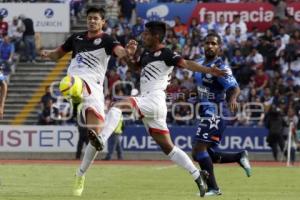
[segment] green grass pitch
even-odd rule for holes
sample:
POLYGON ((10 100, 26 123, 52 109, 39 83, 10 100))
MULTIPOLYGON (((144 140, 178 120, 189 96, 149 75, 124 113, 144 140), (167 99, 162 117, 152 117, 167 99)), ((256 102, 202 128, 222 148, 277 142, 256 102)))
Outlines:
MULTIPOLYGON (((197 188, 190 175, 180 168, 172 165, 93 165, 88 172, 86 179, 86 186, 81 198, 71 196, 74 174, 78 165, 48 164, 42 164, 24 165, 4 164, 0 166, 0 177, 1 181, 0 190, 0 200, 89 200, 193 200, 201 198, 196 196, 197 188)), ((300 200, 300 167, 254 167, 253 172, 253 177, 247 178, 240 167, 236 166, 226 166, 216 165, 215 170, 219 185, 223 192, 223 196, 213 197, 206 197, 202 199, 235 200, 300 200)))

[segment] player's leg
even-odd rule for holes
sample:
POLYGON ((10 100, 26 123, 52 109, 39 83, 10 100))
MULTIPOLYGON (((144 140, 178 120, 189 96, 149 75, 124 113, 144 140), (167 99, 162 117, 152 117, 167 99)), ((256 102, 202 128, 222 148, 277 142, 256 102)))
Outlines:
POLYGON ((214 172, 214 167, 213 162, 209 155, 207 151, 209 144, 204 143, 200 142, 196 142, 193 147, 193 151, 192 152, 194 160, 198 163, 202 170, 206 170, 209 174, 209 175, 206 181, 207 183, 207 191, 205 194, 205 196, 221 195, 221 192, 216 181, 216 180, 214 172))
POLYGON ((173 143, 171 139, 170 134, 165 121, 156 120, 150 119, 150 120, 146 118, 143 121, 147 128, 148 127, 148 131, 155 141, 161 148, 164 153, 176 164, 189 172, 195 181, 198 187, 200 192, 200 196, 203 197, 207 188, 206 185, 205 180, 208 175, 205 171, 201 172, 199 170, 194 164, 190 158, 186 153, 176 146, 173 143), (157 128, 152 128, 152 127, 156 127, 157 128))
POLYGON ((86 83, 84 91, 84 96, 83 100, 82 109, 80 113, 84 119, 78 118, 81 119, 77 122, 82 126, 86 126, 88 135, 90 141, 86 148, 82 161, 79 168, 76 173, 75 183, 73 189, 73 195, 77 196, 81 196, 84 188, 85 173, 89 168, 92 164, 97 155, 99 149, 103 149, 103 145, 97 145, 94 139, 92 139, 96 137, 91 137, 95 133, 99 133, 102 129, 104 122, 104 103, 103 94, 100 86, 86 83))
POLYGON ((209 174, 208 181, 207 179, 208 192, 204 195, 208 196, 215 195, 220 195, 221 193, 219 188, 217 184, 214 172, 214 168, 213 161, 209 154, 207 150, 213 145, 218 145, 221 138, 221 135, 225 127, 224 123, 219 117, 213 116, 208 116, 210 117, 201 120, 196 134, 194 138, 192 151, 193 159, 198 163, 202 170, 206 170, 209 174))
POLYGON ((106 117, 103 129, 99 135, 104 143, 106 142, 118 125, 119 121, 120 122, 122 115, 122 109, 121 111, 122 106, 126 105, 131 106, 131 103, 129 99, 125 99, 117 102, 111 107, 106 115, 106 117))
MULTIPOLYGON (((81 196, 84 188, 85 174, 86 172, 92 164, 98 153, 98 152, 94 145, 92 140, 90 138, 90 141, 86 148, 81 164, 76 173, 75 184, 74 182, 73 191, 73 195, 77 196, 81 196)), ((103 126, 103 120, 99 117, 100 115, 96 113, 93 109, 87 109, 86 112, 86 123, 89 130, 88 131, 98 132, 100 131, 102 126, 103 126)))
POLYGON ((244 150, 240 152, 235 153, 231 153, 225 152, 216 151, 212 148, 208 148, 208 152, 214 164, 215 163, 238 163, 244 170, 247 176, 250 177, 251 175, 251 166, 248 158, 248 154, 247 150, 244 150))

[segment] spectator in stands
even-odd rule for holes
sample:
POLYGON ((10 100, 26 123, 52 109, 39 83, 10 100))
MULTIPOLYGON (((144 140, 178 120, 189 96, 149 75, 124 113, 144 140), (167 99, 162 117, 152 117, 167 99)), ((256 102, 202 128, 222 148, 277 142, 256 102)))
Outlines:
POLYGON ((70 5, 71 12, 76 19, 77 20, 79 19, 80 15, 79 15, 82 9, 82 4, 83 4, 82 0, 71 0, 70 5))
POLYGON ((202 37, 206 37, 207 34, 212 31, 219 32, 218 28, 218 24, 213 19, 211 14, 206 14, 204 18, 204 20, 202 24, 201 22, 200 29, 201 35, 202 37))
POLYGON ((293 15, 289 15, 288 18, 288 20, 284 23, 284 27, 286 31, 286 33, 291 34, 297 30, 299 30, 300 29, 300 25, 296 22, 294 17, 293 15))
POLYGON ((131 22, 130 21, 132 17, 134 12, 135 12, 136 4, 135 0, 122 0, 121 2, 120 0, 121 6, 121 12, 124 16, 127 22, 131 22))
POLYGON ((38 119, 38 123, 36 124, 41 125, 53 125, 55 124, 53 119, 51 117, 51 108, 53 104, 53 101, 51 99, 47 99, 45 103, 45 106, 42 111, 39 115, 38 119))
POLYGON ((284 147, 284 143, 283 132, 284 128, 286 125, 283 114, 280 109, 274 105, 273 105, 268 113, 267 113, 265 121, 265 125, 269 132, 267 138, 268 145, 271 147, 273 155, 275 161, 278 161, 278 146, 282 154, 284 147))
POLYGON ((270 27, 270 29, 272 32, 274 36, 280 35, 279 34, 279 30, 281 26, 280 18, 275 16, 273 19, 272 23, 270 27))
POLYGON ((242 34, 241 32, 241 28, 240 27, 236 27, 234 34, 235 48, 240 48, 242 44, 244 44, 246 42, 247 38, 246 34, 242 34))
POLYGON ((241 54, 241 50, 238 48, 237 50, 236 48, 233 58, 231 60, 231 67, 233 72, 235 76, 235 78, 236 76, 239 83, 242 75, 242 72, 244 69, 246 65, 246 61, 245 57, 241 54))
POLYGON ((238 14, 234 16, 234 19, 230 26, 231 28, 231 33, 235 33, 236 27, 239 27, 241 29, 241 33, 242 35, 247 33, 247 27, 244 21, 242 21, 239 14, 238 14))
POLYGON ((135 39, 136 37, 136 40, 140 40, 141 34, 144 30, 144 23, 142 18, 141 17, 137 17, 136 22, 133 26, 132 29, 132 35, 135 39))
POLYGON ((251 53, 247 56, 246 60, 246 64, 250 67, 250 69, 254 72, 259 68, 263 67, 263 58, 261 54, 259 53, 255 47, 254 46, 251 50, 251 53))
POLYGON ((177 37, 184 37, 186 36, 188 32, 187 33, 188 29, 187 26, 183 23, 182 22, 180 17, 178 16, 177 15, 174 19, 175 24, 174 25, 173 29, 175 34, 176 34, 177 37))
POLYGON ((120 80, 120 76, 117 74, 115 69, 111 69, 108 74, 108 87, 110 91, 112 90, 114 83, 120 80))
POLYGON ((286 20, 287 9, 287 5, 285 1, 283 0, 270 0, 268 1, 276 7, 274 7, 274 11, 275 17, 278 17, 281 21, 286 20))
POLYGON ((3 36, 7 35, 8 31, 8 24, 5 20, 4 22, 4 16, 2 15, 0 15, 0 38, 5 37, 3 36))
POLYGON ((33 20, 30 18, 24 16, 26 15, 20 15, 19 17, 22 21, 25 27, 25 31, 23 33, 23 38, 25 46, 25 61, 35 63, 36 55, 35 35, 33 20))
POLYGON ((288 44, 287 44, 285 49, 284 52, 284 58, 285 62, 287 62, 289 66, 287 67, 290 67, 291 62, 295 61, 296 60, 297 60, 299 50, 300 50, 296 43, 294 38, 292 37, 290 37, 288 44))
POLYGON ((50 86, 46 86, 45 89, 45 94, 41 97, 40 101, 39 105, 40 103, 40 110, 43 111, 45 107, 46 107, 48 102, 51 100, 51 102, 55 102, 56 100, 56 98, 51 94, 51 90, 50 86))
POLYGON ((225 19, 224 15, 221 15, 218 22, 218 33, 221 34, 219 35, 223 37, 225 34, 225 30, 228 25, 229 27, 229 25, 225 20, 225 19))
POLYGON ((289 43, 290 36, 287 34, 285 29, 284 26, 281 26, 279 29, 279 35, 281 39, 283 44, 286 45, 289 43))
POLYGON ((0 102, 0 119, 3 119, 4 112, 5 102, 7 94, 7 86, 6 79, 3 73, 3 69, 4 68, 0 67, 0 87, 1 91, 0 102))
POLYGON ((121 134, 123 133, 125 125, 122 116, 116 128, 108 140, 108 151, 104 159, 102 160, 111 160, 115 149, 117 153, 117 155, 118 160, 123 160, 123 150, 121 142, 121 134))
POLYGON ((120 14, 120 8, 119 1, 117 0, 106 0, 105 2, 105 6, 107 22, 110 27, 115 27, 118 23, 118 18, 120 14))
POLYGON ((255 88, 260 95, 263 94, 263 91, 266 86, 267 88, 267 86, 269 79, 268 75, 265 72, 262 67, 260 67, 256 69, 256 75, 254 77, 255 84, 255 88))
POLYGON ((15 48, 15 52, 20 52, 20 46, 22 41, 23 35, 24 30, 25 32, 25 27, 22 21, 18 19, 18 17, 14 16, 12 22, 9 26, 8 32, 8 36, 10 37, 12 43, 14 44, 15 48))
POLYGON ((270 109, 273 103, 274 98, 271 94, 271 91, 269 87, 266 87, 264 90, 263 95, 261 99, 262 102, 264 106, 264 111, 267 113, 270 109))
POLYGON ((193 17, 191 20, 190 26, 188 28, 189 37, 192 37, 192 33, 195 31, 200 31, 198 27, 199 25, 198 18, 193 17))
POLYGON ((13 60, 15 51, 14 46, 10 41, 10 39, 8 35, 6 35, 5 37, 4 35, 3 41, 0 45, 0 64, 3 65, 4 65, 4 74, 6 75, 10 74, 11 71, 14 71, 13 66, 13 60))

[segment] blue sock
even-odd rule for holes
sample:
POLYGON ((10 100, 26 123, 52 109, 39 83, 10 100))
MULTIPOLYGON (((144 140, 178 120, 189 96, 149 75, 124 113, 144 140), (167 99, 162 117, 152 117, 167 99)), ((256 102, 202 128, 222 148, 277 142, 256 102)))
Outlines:
POLYGON ((208 152, 204 151, 202 152, 198 152, 194 157, 194 158, 199 164, 202 170, 206 170, 209 174, 208 180, 207 181, 208 189, 213 189, 217 190, 219 189, 217 184, 216 181, 214 174, 214 169, 212 160, 209 155, 208 152))

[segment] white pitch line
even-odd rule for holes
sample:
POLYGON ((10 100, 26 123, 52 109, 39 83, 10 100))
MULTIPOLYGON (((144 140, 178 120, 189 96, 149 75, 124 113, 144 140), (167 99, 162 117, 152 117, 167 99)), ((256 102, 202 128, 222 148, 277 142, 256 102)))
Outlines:
POLYGON ((157 167, 154 169, 159 170, 163 170, 177 167, 177 165, 170 165, 168 166, 157 167))

